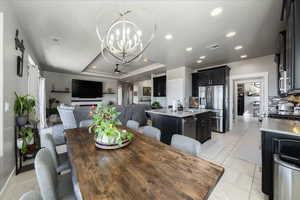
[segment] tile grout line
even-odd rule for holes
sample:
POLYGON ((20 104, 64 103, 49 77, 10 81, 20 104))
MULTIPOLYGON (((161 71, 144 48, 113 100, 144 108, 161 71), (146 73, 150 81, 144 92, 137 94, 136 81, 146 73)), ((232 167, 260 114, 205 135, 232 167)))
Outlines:
POLYGON ((251 200, 251 195, 254 183, 255 175, 256 170, 258 166, 257 165, 256 163, 254 170, 253 177, 252 176, 252 181, 249 194, 249 198, 247 199, 251 200))

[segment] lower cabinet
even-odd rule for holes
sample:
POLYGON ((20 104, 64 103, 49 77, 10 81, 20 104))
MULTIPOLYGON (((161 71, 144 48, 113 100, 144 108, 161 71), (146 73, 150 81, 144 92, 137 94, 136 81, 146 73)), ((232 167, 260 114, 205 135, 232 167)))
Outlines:
POLYGON ((152 125, 157 128, 161 130, 161 142, 170 145, 171 143, 172 136, 175 134, 179 134, 187 136, 197 140, 202 143, 212 138, 211 137, 212 126, 210 117, 212 113, 211 112, 207 112, 205 113, 196 115, 196 123, 192 122, 188 124, 188 121, 192 121, 187 118, 174 117, 158 114, 151 114, 152 125), (191 133, 195 131, 195 128, 197 133, 191 133))
POLYGON ((196 115, 197 120, 196 127, 196 137, 199 142, 203 143, 211 138, 212 127, 211 120, 207 113, 204 115, 202 114, 196 115))

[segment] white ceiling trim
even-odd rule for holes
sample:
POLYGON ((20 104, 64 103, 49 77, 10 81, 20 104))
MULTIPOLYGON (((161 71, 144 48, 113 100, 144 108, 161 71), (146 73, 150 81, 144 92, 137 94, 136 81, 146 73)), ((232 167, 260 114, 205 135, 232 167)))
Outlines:
POLYGON ((95 76, 99 77, 108 78, 116 79, 120 79, 120 77, 119 76, 104 74, 105 73, 100 73, 96 72, 98 73, 86 72, 82 72, 79 74, 84 75, 95 76))
POLYGON ((149 72, 164 68, 167 67, 163 64, 157 63, 144 67, 130 72, 131 73, 125 74, 120 76, 120 79, 130 78, 129 77, 138 75, 149 72))

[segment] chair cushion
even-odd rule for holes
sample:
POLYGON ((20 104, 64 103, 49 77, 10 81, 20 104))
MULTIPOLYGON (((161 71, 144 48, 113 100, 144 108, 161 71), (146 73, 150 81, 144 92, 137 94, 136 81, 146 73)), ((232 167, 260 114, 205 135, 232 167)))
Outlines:
POLYGON ((59 200, 76 200, 74 193, 72 179, 71 173, 66 173, 68 174, 63 174, 58 176, 58 186, 57 184, 58 191, 57 189, 58 193, 59 200))

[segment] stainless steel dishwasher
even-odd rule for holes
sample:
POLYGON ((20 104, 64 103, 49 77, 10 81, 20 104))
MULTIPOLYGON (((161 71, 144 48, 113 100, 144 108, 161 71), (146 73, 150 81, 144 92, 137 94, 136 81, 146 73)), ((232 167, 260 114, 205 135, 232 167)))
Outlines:
POLYGON ((182 120, 182 134, 185 136, 190 137, 194 139, 196 139, 196 118, 193 116, 189 117, 187 117, 182 120))
POLYGON ((273 194, 274 200, 300 200, 300 152, 299 150, 300 146, 300 142, 297 140, 282 139, 278 139, 278 152, 274 155, 273 186, 273 194))

